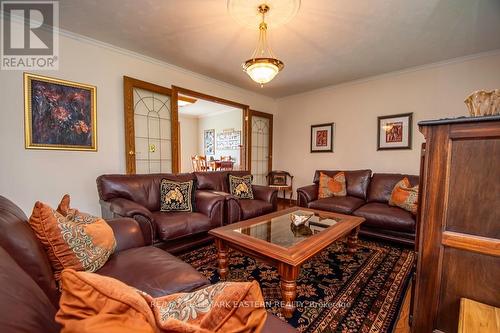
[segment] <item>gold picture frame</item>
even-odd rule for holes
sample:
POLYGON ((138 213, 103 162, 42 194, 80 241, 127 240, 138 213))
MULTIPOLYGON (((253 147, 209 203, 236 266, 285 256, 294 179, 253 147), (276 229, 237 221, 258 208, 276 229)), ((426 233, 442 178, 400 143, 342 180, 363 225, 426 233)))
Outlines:
POLYGON ((71 150, 76 151, 97 151, 97 123, 96 100, 96 86, 33 74, 24 73, 25 142, 25 149, 71 150))

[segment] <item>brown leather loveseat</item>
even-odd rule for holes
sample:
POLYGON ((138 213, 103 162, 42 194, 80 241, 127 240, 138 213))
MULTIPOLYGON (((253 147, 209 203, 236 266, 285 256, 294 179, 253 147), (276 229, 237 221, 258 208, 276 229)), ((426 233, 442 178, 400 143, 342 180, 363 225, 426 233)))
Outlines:
POLYGON ((316 170, 314 177, 313 184, 297 189, 297 202, 299 206, 363 217, 367 220, 361 226, 360 235, 364 235, 407 245, 414 245, 416 228, 416 216, 405 210, 388 204, 394 186, 404 177, 408 178, 412 186, 418 185, 419 177, 414 175, 379 173, 372 174, 371 170, 361 170, 345 171, 347 196, 343 197, 335 197, 318 199, 318 189, 320 172, 332 176, 341 171, 325 170, 316 170))
POLYGON ((229 194, 228 174, 238 176, 249 175, 246 171, 220 172, 204 172, 177 174, 110 175, 102 175, 97 178, 97 185, 103 218, 132 217, 138 221, 146 238, 151 241, 157 246, 174 253, 182 251, 203 243, 211 239, 207 231, 223 225, 265 214, 276 210, 277 203, 277 191, 268 187, 253 185, 254 200, 248 199, 240 200, 229 194), (182 182, 193 180, 195 185, 194 204, 195 212, 160 212, 160 184, 162 179, 182 182))
MULTIPOLYGON (((60 326, 53 320, 58 308, 59 294, 50 264, 42 246, 29 226, 27 218, 20 208, 6 198, 0 196, 0 286, 0 329, 2 333, 38 332, 51 333, 60 332, 60 326)), ((142 232, 135 219, 124 218, 107 221, 113 230, 117 243, 115 252, 104 266, 95 273, 117 278, 127 284, 157 297, 178 292, 188 292, 209 284, 209 281, 188 264, 160 249, 150 246, 150 242, 144 240, 142 232)), ((269 314, 263 333, 278 332, 296 332, 293 328, 269 314)))

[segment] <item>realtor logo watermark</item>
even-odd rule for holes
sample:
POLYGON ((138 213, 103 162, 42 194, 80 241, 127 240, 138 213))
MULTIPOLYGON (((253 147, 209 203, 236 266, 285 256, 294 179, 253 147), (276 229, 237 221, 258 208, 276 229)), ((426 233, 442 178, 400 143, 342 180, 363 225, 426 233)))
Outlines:
POLYGON ((0 69, 5 70, 58 70, 59 36, 58 32, 59 22, 59 5, 58 1, 1 1, 1 64, 0 69))

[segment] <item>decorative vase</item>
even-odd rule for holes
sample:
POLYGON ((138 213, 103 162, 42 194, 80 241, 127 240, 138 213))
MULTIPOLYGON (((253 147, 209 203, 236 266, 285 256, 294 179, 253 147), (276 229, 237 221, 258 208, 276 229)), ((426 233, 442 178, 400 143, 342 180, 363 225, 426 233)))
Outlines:
POLYGON ((500 89, 494 89, 496 90, 488 91, 482 90, 474 92, 467 97, 464 101, 469 110, 470 116, 481 116, 496 115, 500 114, 500 89))

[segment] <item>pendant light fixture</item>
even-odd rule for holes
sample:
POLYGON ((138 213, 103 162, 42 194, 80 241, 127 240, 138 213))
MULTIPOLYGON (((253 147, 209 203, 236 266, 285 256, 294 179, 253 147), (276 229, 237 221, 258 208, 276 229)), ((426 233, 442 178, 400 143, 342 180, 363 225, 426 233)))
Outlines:
POLYGON ((258 83, 263 87, 263 85, 269 82, 284 68, 284 64, 281 60, 277 59, 268 45, 267 38, 267 24, 265 21, 265 17, 271 8, 266 4, 262 4, 258 6, 258 11, 261 15, 262 19, 259 28, 259 37, 257 46, 250 59, 246 61, 242 64, 244 70, 250 77, 254 81, 258 83))

